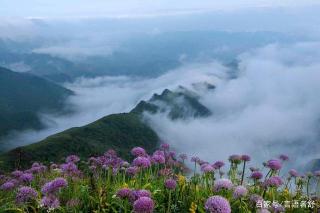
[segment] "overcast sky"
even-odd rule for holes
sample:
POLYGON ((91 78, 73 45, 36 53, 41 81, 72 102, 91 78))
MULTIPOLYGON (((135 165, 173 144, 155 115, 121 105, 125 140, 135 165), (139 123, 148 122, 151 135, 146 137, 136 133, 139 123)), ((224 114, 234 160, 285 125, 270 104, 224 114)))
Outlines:
POLYGON ((5 17, 56 17, 77 17, 116 16, 147 15, 188 13, 198 11, 230 11, 258 7, 300 7, 305 6, 320 5, 320 0, 234 0, 180 0, 100 0, 30 0, 26 1, 18 0, 0 0, 0 16, 5 17))

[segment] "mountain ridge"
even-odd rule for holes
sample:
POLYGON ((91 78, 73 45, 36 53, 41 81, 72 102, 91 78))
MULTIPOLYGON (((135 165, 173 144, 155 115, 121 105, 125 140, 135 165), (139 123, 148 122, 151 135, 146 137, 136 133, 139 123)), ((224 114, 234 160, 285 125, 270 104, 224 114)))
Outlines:
POLYGON ((31 74, 15 72, 5 68, 0 67, 0 137, 4 136, 13 130, 24 130, 29 128, 40 129, 45 126, 44 125, 38 116, 38 112, 64 112, 65 101, 70 96, 74 94, 72 91, 67 89, 47 80, 31 74))

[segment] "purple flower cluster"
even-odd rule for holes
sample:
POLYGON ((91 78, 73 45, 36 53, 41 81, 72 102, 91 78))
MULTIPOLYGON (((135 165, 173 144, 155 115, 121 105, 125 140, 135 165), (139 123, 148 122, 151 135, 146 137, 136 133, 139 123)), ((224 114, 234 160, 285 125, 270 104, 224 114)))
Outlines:
POLYGON ((29 173, 38 174, 45 172, 47 169, 47 167, 40 163, 36 162, 34 163, 33 163, 30 169, 25 171, 25 173, 29 173))
POLYGON ((263 174, 261 172, 257 171, 253 171, 250 176, 250 178, 254 179, 255 180, 260 180, 263 176, 263 174))
POLYGON ((195 156, 193 157, 191 157, 191 162, 198 163, 200 162, 200 158, 195 156))
POLYGON ((273 176, 269 178, 265 181, 264 185, 267 187, 278 187, 282 185, 283 183, 282 179, 280 178, 282 177, 277 176, 273 176))
POLYGON ((130 176, 133 176, 137 174, 139 170, 139 167, 133 166, 129 167, 126 169, 126 174, 130 176))
POLYGON ((238 186, 236 187, 235 188, 233 194, 233 196, 235 199, 243 197, 247 195, 248 193, 248 191, 246 187, 242 186, 238 186))
POLYGON ((57 178, 47 183, 43 186, 41 190, 43 192, 41 193, 47 194, 51 194, 55 193, 61 189, 62 188, 64 188, 68 186, 67 181, 63 178, 57 178))
POLYGON ((225 165, 226 164, 222 161, 217 161, 212 165, 217 169, 219 169, 225 165))
POLYGON ((151 166, 151 162, 149 158, 145 157, 138 157, 133 160, 133 165, 138 167, 141 168, 147 168, 151 166))
POLYGON ((18 178, 23 174, 25 174, 23 172, 19 170, 16 170, 11 173, 11 174, 14 178, 18 178))
POLYGON ((4 183, 0 186, 0 189, 5 191, 9 191, 15 188, 15 183, 12 181, 8 181, 4 183))
POLYGON ((38 194, 35 189, 32 188, 27 186, 24 186, 19 188, 17 193, 16 196, 16 202, 19 204, 25 203, 34 199, 38 196, 38 194))
MULTIPOLYGON (((124 161, 120 158, 118 157, 116 152, 112 149, 110 149, 102 156, 97 157, 93 157, 89 158, 90 169, 96 173, 98 168, 105 170, 112 168, 114 173, 115 173, 124 166, 124 161)), ((126 167, 128 166, 127 164, 126 167)))
POLYGON ((134 213, 152 213, 154 209, 154 201, 149 197, 140 197, 135 201, 133 205, 133 209, 134 213))
POLYGON ((54 209, 59 207, 60 206, 60 202, 58 198, 56 196, 52 195, 47 195, 49 196, 44 196, 41 200, 41 206, 42 206, 49 209, 54 209))
POLYGON ((116 196, 122 199, 129 198, 132 192, 130 189, 126 188, 121 188, 123 189, 118 190, 116 194, 116 196))
POLYGON ((203 171, 205 173, 210 173, 214 171, 214 167, 209 164, 205 164, 201 166, 201 171, 203 171))
POLYGON ((131 190, 131 193, 129 195, 129 201, 133 203, 134 202, 141 197, 147 197, 151 198, 151 192, 147 190, 141 189, 139 190, 131 190))
POLYGON ((181 154, 180 153, 179 158, 183 161, 188 159, 188 156, 185 154, 181 154))
POLYGON ((207 199, 205 205, 205 209, 210 213, 231 213, 231 208, 229 203, 228 200, 223 197, 219 196, 212 196, 207 199))
POLYGON ((146 152, 145 149, 144 149, 140 147, 135 147, 131 150, 131 154, 136 157, 140 157, 139 156, 141 157, 146 156, 146 152))
POLYGON ((72 162, 68 162, 70 163, 61 164, 60 167, 63 173, 67 175, 68 176, 76 176, 80 174, 80 170, 79 172, 77 165, 72 162))
POLYGON ((248 155, 242 155, 241 158, 241 160, 246 162, 251 160, 251 157, 248 155))
POLYGON ((165 164, 165 155, 163 151, 157 151, 152 155, 152 159, 151 157, 153 163, 158 164, 165 164))
POLYGON ((290 171, 289 169, 289 173, 291 177, 298 177, 299 175, 299 174, 295 169, 291 169, 290 171))
POLYGON ((282 164, 281 161, 280 161, 277 159, 271 159, 273 160, 269 160, 266 164, 266 166, 272 170, 276 171, 281 169, 282 168, 282 164))
POLYGON ((242 159, 243 158, 239 155, 232 155, 230 156, 229 157, 229 161, 232 163, 236 164, 240 164, 242 159))
POLYGON ((213 190, 216 192, 218 192, 222 190, 229 190, 233 187, 233 183, 228 179, 222 178, 223 179, 219 179, 214 182, 213 190))
POLYGON ((23 174, 19 176, 19 181, 23 182, 24 183, 30 183, 33 179, 33 175, 30 173, 23 173, 23 174))
POLYGON ((279 156, 279 160, 280 159, 283 161, 288 161, 289 159, 290 158, 286 155, 282 154, 279 156))
POLYGON ((164 143, 160 145, 160 147, 162 150, 166 150, 165 151, 170 149, 170 145, 168 143, 164 143))
POLYGON ((165 186, 167 189, 174 190, 176 188, 177 184, 177 183, 174 179, 170 178, 170 179, 165 180, 165 186))

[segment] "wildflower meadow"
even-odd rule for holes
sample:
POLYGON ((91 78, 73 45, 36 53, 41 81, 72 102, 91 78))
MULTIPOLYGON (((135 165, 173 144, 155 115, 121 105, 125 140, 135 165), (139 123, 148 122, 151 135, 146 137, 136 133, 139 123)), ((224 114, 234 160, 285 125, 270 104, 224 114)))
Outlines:
POLYGON ((109 150, 103 155, 81 160, 77 155, 67 156, 64 163, 46 165, 36 161, 28 170, 16 170, 0 176, 0 212, 72 212, 93 213, 97 212, 148 213, 156 212, 171 213, 179 212, 184 213, 206 212, 213 213, 225 213, 236 212, 243 213, 258 212, 262 213, 273 212, 319 212, 320 178, 320 171, 304 174, 292 169, 287 172, 282 171, 284 164, 288 163, 289 157, 285 155, 264 162, 259 169, 248 166, 251 159, 249 155, 233 155, 229 157, 229 162, 218 161, 214 162, 206 162, 197 157, 188 158, 185 154, 178 155, 170 149, 169 144, 163 144, 152 154, 148 154, 142 147, 134 147, 131 152, 133 159, 131 163, 120 158, 114 150, 109 150))

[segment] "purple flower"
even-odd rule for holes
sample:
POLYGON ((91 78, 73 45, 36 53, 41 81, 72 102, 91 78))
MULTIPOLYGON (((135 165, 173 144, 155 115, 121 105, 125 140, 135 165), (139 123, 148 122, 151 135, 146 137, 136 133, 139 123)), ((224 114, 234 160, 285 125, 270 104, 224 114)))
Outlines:
POLYGON ((0 188, 1 190, 8 191, 12 190, 15 186, 15 185, 12 181, 8 181, 4 183, 0 186, 0 188))
POLYGON ((214 186, 213 188, 215 192, 218 192, 222 190, 229 190, 233 187, 233 183, 228 179, 222 178, 223 179, 219 179, 214 182, 214 186))
POLYGON ((139 147, 135 147, 131 150, 131 154, 136 157, 140 157, 139 156, 141 157, 146 155, 146 152, 143 148, 139 147))
POLYGON ((184 161, 184 160, 188 160, 186 159, 188 158, 186 154, 181 154, 179 155, 180 159, 184 161))
POLYGON ((116 196, 122 199, 129 198, 130 194, 131 194, 131 190, 128 188, 123 188, 119 190, 118 190, 116 194, 116 196))
POLYGON ((77 155, 69 155, 66 159, 66 163, 75 163, 81 160, 80 159, 77 155))
POLYGON ((283 184, 283 182, 281 178, 282 177, 277 176, 273 176, 271 177, 265 181, 264 185, 268 187, 278 187, 283 184))
POLYGON ((135 166, 130 166, 132 167, 128 167, 126 171, 126 175, 127 174, 130 176, 134 176, 139 170, 139 168, 135 166))
POLYGON ((292 170, 289 170, 289 173, 291 177, 298 177, 299 176, 298 172, 294 169, 290 169, 292 170))
POLYGON ((151 192, 147 190, 141 189, 143 190, 132 190, 130 194, 129 195, 129 201, 133 203, 135 201, 139 198, 142 197, 147 197, 151 198, 151 192))
POLYGON ((258 171, 254 171, 253 173, 252 171, 250 178, 255 179, 253 180, 258 180, 262 178, 263 176, 263 174, 262 173, 258 171))
POLYGON ((33 163, 31 168, 30 169, 25 171, 27 173, 35 173, 37 174, 42 173, 46 171, 47 167, 37 162, 33 163))
POLYGON ((272 170, 276 171, 281 169, 282 165, 282 164, 279 160, 275 159, 271 159, 273 160, 269 160, 266 165, 268 167, 272 170))
POLYGON ((16 170, 11 173, 11 174, 14 178, 18 178, 23 174, 25 174, 23 172, 19 170, 16 170))
POLYGON ((246 196, 248 192, 247 188, 246 188, 243 186, 238 186, 236 187, 235 188, 233 193, 233 197, 236 199, 239 198, 246 196))
POLYGON ((201 170, 205 173, 209 173, 214 171, 214 167, 210 166, 212 165, 206 164, 208 165, 203 165, 205 166, 201 167, 201 170))
POLYGON ((135 201, 133 205, 133 209, 134 213, 152 213, 154 208, 154 202, 151 198, 147 197, 141 197, 135 201))
POLYGON ((167 179, 165 182, 165 186, 167 189, 174 190, 176 188, 177 184, 177 183, 174 179, 170 178, 171 179, 167 179))
POLYGON ((195 156, 191 158, 191 162, 198 163, 200 162, 200 158, 199 157, 195 157, 195 156))
POLYGON ((169 150, 170 149, 170 145, 168 143, 164 143, 160 145, 161 149, 165 150, 169 150))
POLYGON ((25 173, 23 174, 19 177, 19 179, 20 181, 26 183, 30 183, 33 179, 33 175, 30 173, 25 173))
POLYGON ((38 196, 38 194, 33 188, 25 186, 19 188, 16 196, 16 202, 19 204, 27 202, 34 199, 38 196))
POLYGON ((176 156, 176 153, 174 151, 170 151, 168 154, 168 157, 173 158, 177 157, 176 156))
POLYGON ((230 156, 229 157, 229 161, 232 163, 238 164, 241 163, 241 159, 242 160, 240 155, 232 155, 230 156))
POLYGON ((288 161, 289 159, 290 158, 286 155, 282 154, 279 156, 279 160, 280 159, 283 161, 288 161))
POLYGON ((63 163, 60 167, 63 173, 69 176, 78 175, 79 173, 79 171, 77 167, 74 163, 70 162, 68 163, 64 164, 63 163))
POLYGON ((57 178, 47 183, 42 187, 41 191, 45 194, 49 194, 57 192, 60 188, 64 188, 67 187, 67 181, 63 178, 57 178))
POLYGON ((217 161, 212 165, 216 168, 219 169, 225 165, 226 164, 222 161, 217 161))
POLYGON ((229 203, 228 200, 223 197, 219 196, 213 196, 208 198, 205 204, 205 209, 210 213, 231 213, 231 208, 229 203))
POLYGON ((142 190, 137 190, 135 191, 137 196, 140 197, 151 197, 151 192, 148 190, 140 189, 142 190))
POLYGON ((139 167, 143 168, 147 168, 151 166, 151 163, 149 159, 145 157, 138 157, 133 160, 133 165, 139 167))
POLYGON ((248 155, 242 155, 241 158, 241 160, 246 161, 250 161, 251 159, 252 158, 248 155))
POLYGON ((162 155, 158 154, 154 154, 152 157, 152 161, 157 164, 164 164, 165 162, 165 157, 162 155))
POLYGON ((49 196, 44 196, 41 200, 41 206, 42 206, 49 209, 54 209, 59 207, 60 206, 60 202, 59 202, 58 198, 53 195, 47 195, 49 196))

